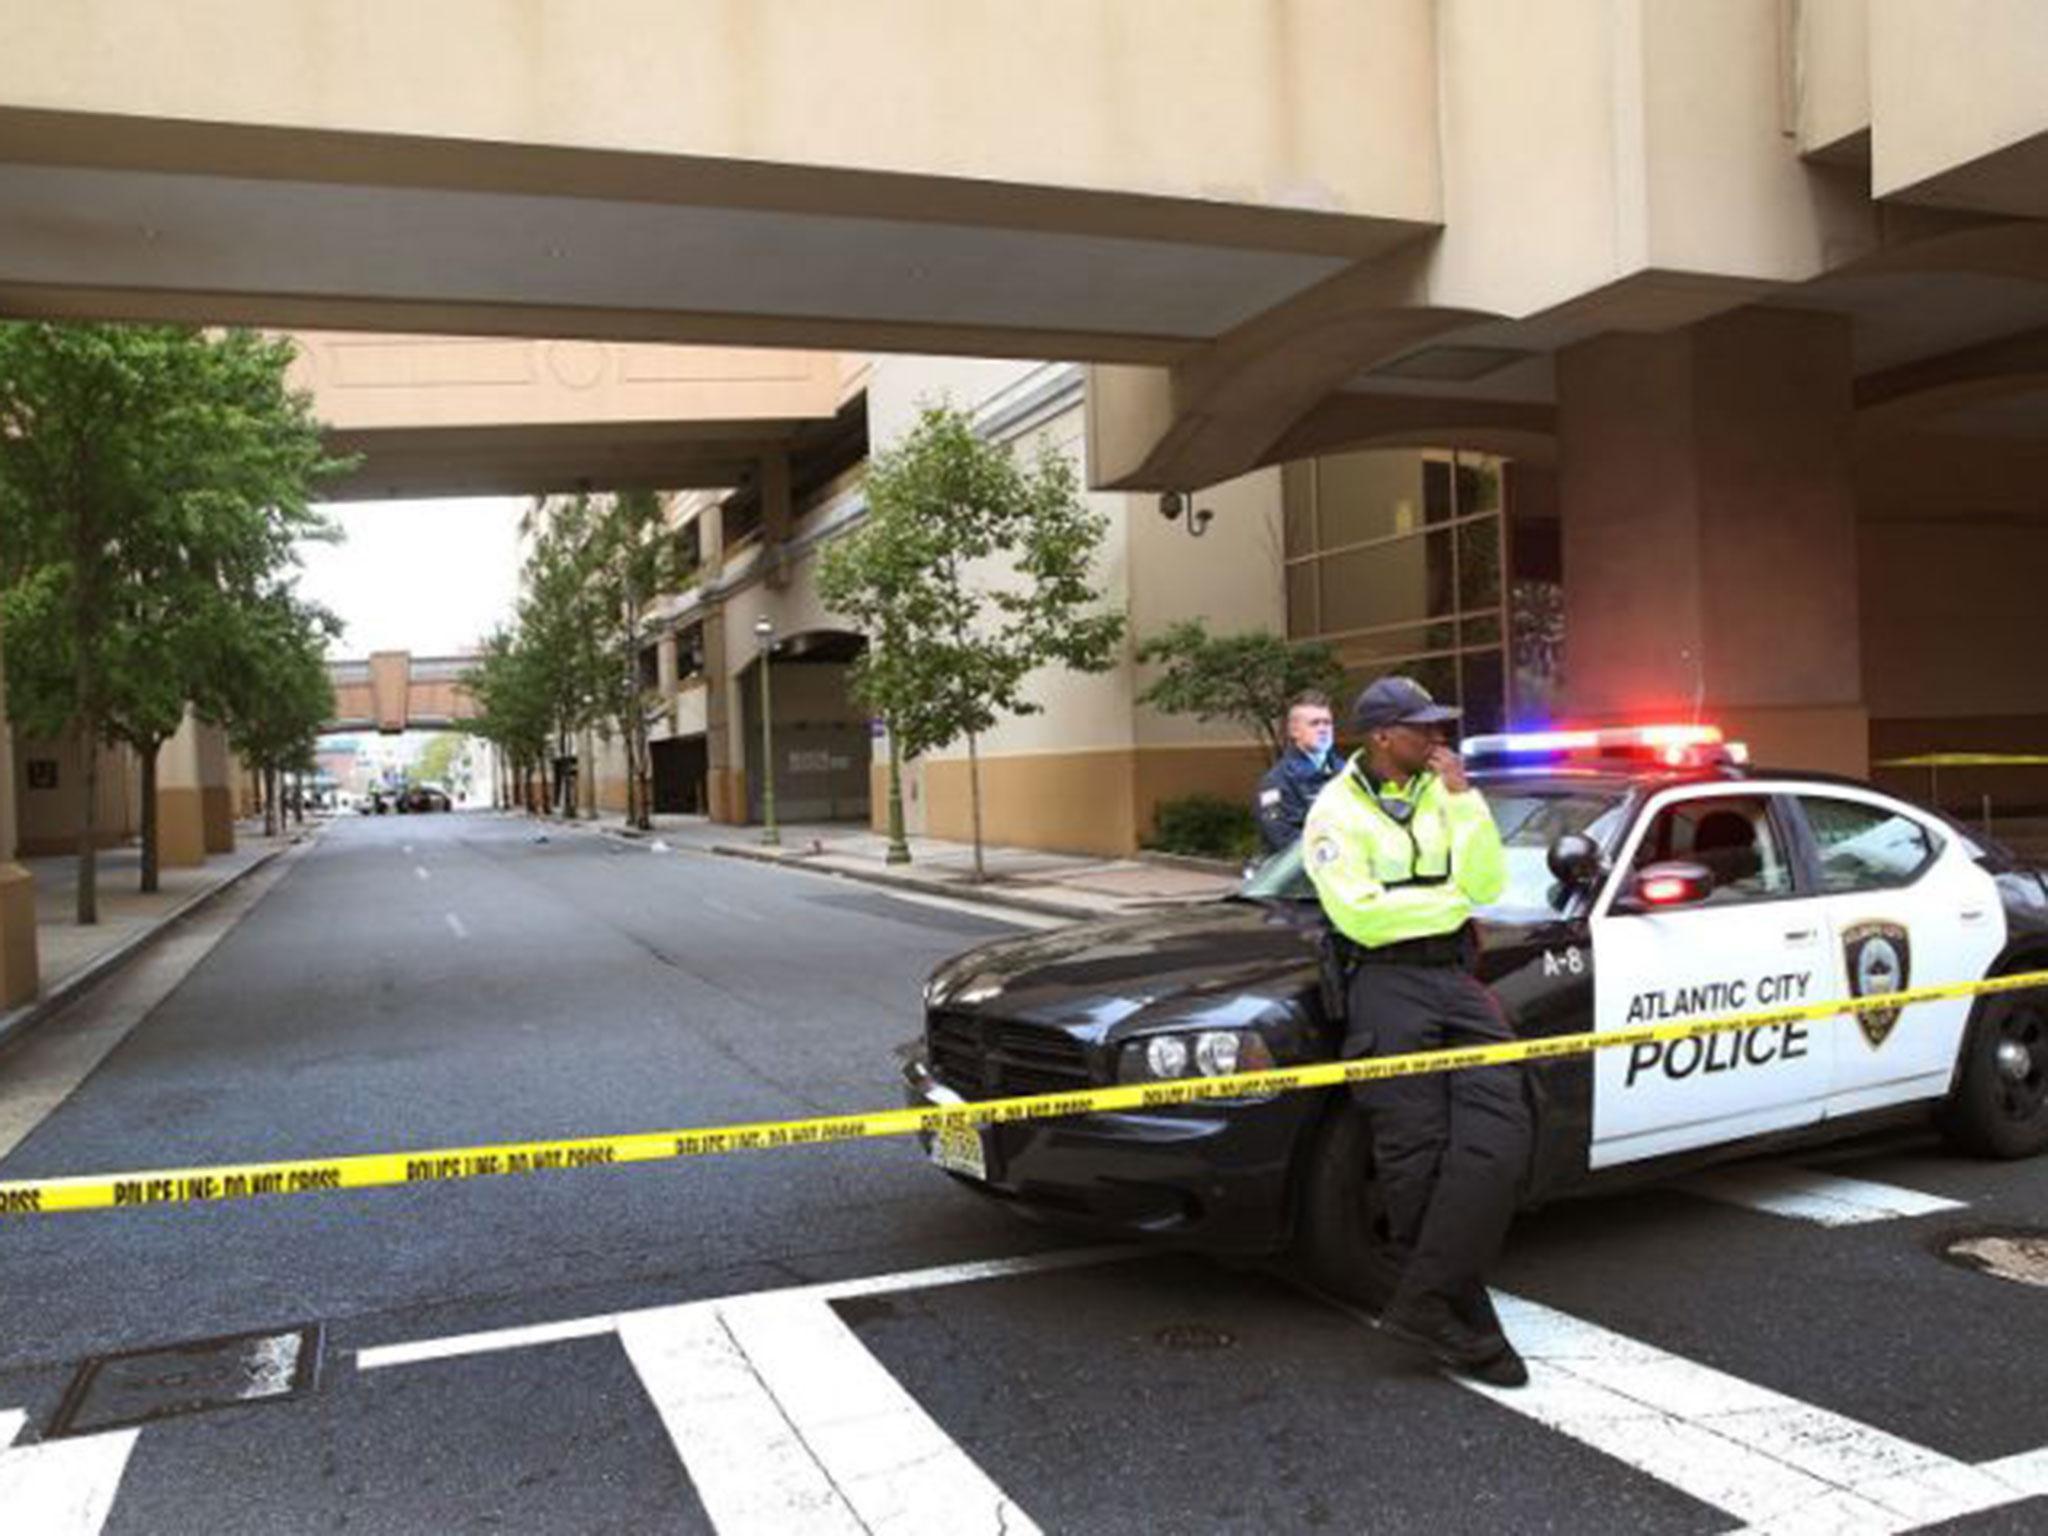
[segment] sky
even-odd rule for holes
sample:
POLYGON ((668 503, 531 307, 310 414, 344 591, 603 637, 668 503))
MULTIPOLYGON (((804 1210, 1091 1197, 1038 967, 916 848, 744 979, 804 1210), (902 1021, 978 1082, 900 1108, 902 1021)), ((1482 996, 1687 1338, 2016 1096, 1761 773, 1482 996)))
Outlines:
POLYGON ((522 497, 338 503, 322 509, 346 536, 339 545, 301 544, 300 595, 328 605, 347 625, 341 638, 329 646, 331 657, 362 658, 377 650, 402 649, 423 656, 468 651, 498 624, 508 620, 518 589, 517 522, 528 501, 522 497))

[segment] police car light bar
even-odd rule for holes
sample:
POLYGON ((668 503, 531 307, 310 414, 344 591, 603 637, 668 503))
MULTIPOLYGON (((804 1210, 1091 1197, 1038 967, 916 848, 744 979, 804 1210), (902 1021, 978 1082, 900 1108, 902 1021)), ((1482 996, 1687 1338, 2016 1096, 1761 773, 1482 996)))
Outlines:
POLYGON ((1498 733, 1468 737, 1461 746, 1466 759, 1553 761, 1574 758, 1648 758, 1670 767, 1702 766, 1722 762, 1747 763, 1748 755, 1745 744, 1726 742, 1718 725, 1664 724, 1617 728, 1498 733))

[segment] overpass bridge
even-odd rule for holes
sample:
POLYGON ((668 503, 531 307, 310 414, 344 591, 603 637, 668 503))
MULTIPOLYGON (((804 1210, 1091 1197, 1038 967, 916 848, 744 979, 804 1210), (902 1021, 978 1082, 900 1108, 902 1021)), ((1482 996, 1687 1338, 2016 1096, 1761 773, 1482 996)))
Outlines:
POLYGON ((409 729, 449 729, 478 716, 476 702, 460 678, 482 659, 472 654, 414 658, 408 651, 382 651, 363 659, 331 660, 327 666, 335 698, 334 714, 325 729, 329 732, 370 731, 393 735, 409 729))

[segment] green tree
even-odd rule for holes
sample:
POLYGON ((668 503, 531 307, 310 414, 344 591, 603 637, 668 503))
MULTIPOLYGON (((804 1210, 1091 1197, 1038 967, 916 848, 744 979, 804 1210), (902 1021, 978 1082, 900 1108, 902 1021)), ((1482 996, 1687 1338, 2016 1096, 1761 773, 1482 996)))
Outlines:
POLYGON ((1285 718, 1290 699, 1312 689, 1335 697, 1345 678, 1333 649, 1318 642, 1291 642, 1265 629, 1226 636, 1211 635, 1202 619, 1189 619, 1178 623, 1140 645, 1137 660, 1161 665, 1161 673, 1139 696, 1139 701, 1165 713, 1191 715, 1200 720, 1230 720, 1256 739, 1275 760, 1286 750, 1285 718))
POLYGON ((535 808, 535 778, 546 758, 552 726, 548 700, 532 648, 518 630, 501 628, 485 640, 480 663, 465 674, 464 680, 479 711, 470 728, 496 748, 513 782, 509 788, 527 811, 535 808))
POLYGON ((299 599, 289 587, 279 585, 238 611, 233 628, 223 634, 210 671, 211 682, 201 708, 225 723, 232 748, 263 778, 266 834, 280 831, 278 785, 282 774, 312 772, 320 730, 333 715, 334 699, 325 659, 327 642, 340 633, 340 622, 325 609, 299 599))
POLYGON ((463 734, 453 731, 442 731, 429 738, 416 759, 416 771, 421 782, 449 785, 456 760, 463 746, 463 734))
POLYGON ((96 921, 97 767, 101 743, 123 741, 138 751, 143 771, 143 888, 155 889, 157 874, 155 771, 158 751, 204 683, 203 668, 235 616, 291 558, 293 541, 325 530, 309 506, 313 486, 345 465, 324 455, 307 399, 284 387, 292 347, 246 332, 204 333, 184 328, 0 324, 0 618, 12 649, 10 713, 39 734, 74 733, 84 805, 79 842, 78 921, 96 921))
POLYGON ((602 730, 616 727, 622 738, 628 762, 628 821, 637 828, 651 827, 651 772, 646 713, 653 697, 643 684, 640 662, 649 605, 662 593, 687 587, 694 575, 658 496, 648 491, 628 491, 601 500, 590 523, 585 554, 597 647, 609 653, 609 664, 596 668, 596 704, 602 730))
POLYGON ((892 822, 900 840, 900 791, 894 786, 896 759, 941 749, 964 736, 968 745, 975 877, 985 879, 978 739, 1004 716, 1036 713, 1041 707, 1025 691, 1032 673, 1052 664, 1094 673, 1111 666, 1125 628, 1121 612, 1102 608, 1090 577, 1107 521, 1084 504, 1071 462, 1047 449, 1027 471, 1007 448, 982 441, 967 413, 931 406, 901 443, 872 459, 866 480, 868 518, 821 557, 817 588, 827 604, 866 633, 870 644, 851 674, 856 696, 887 721, 892 747, 892 822))

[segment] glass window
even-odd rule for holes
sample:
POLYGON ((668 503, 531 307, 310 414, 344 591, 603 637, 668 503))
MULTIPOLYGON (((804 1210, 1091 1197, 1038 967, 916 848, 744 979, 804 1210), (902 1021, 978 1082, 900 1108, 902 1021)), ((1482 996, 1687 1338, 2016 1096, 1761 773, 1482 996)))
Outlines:
POLYGON ((1935 836, 1916 820, 1878 805, 1826 797, 1802 796, 1799 801, 1818 848, 1821 890, 1830 893, 1883 889, 1910 883, 1930 864, 1940 848, 1935 836))
POLYGON ((1457 530, 1458 552, 1458 605, 1461 610, 1499 608, 1501 604, 1501 563, 1500 520, 1496 515, 1460 524, 1457 530))
POLYGON ((1316 594, 1316 563, 1305 562, 1286 567, 1286 604, 1289 636, 1299 638, 1323 634, 1316 594))
POLYGON ((1329 556, 1320 562, 1320 616, 1324 632, 1341 632, 1423 620, 1453 613, 1453 556, 1450 533, 1438 530, 1419 537, 1329 556))
POLYGON ((1505 685, 1503 651, 1496 649, 1466 652, 1461 656, 1463 717, 1459 728, 1466 734, 1494 732, 1503 729, 1505 713, 1505 685))
POLYGON ((1794 889, 1791 867, 1768 816, 1766 799, 1754 795, 1687 799, 1670 804, 1660 811, 1638 849, 1632 869, 1638 873, 1648 865, 1674 860, 1700 864, 1713 875, 1713 889, 1706 904, 1725 904, 1790 894, 1794 889))
POLYGON ((1415 453, 1382 451, 1333 455, 1316 460, 1315 493, 1316 547, 1326 550, 1412 532, 1420 525, 1417 508, 1420 489, 1415 453))
POLYGON ((1285 553, 1290 558, 1313 554, 1316 548, 1313 499, 1314 495, 1315 460, 1297 460, 1283 466, 1283 500, 1285 553))
POLYGON ((1448 521, 1457 513, 1453 498, 1453 466, 1448 461, 1432 459, 1424 462, 1422 466, 1423 497, 1426 521, 1432 525, 1448 521))

